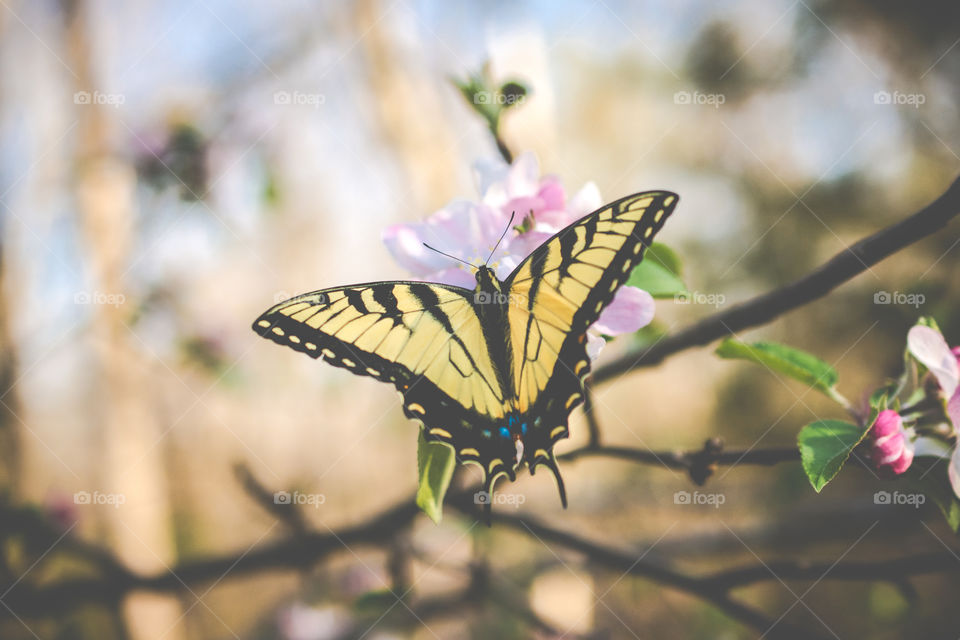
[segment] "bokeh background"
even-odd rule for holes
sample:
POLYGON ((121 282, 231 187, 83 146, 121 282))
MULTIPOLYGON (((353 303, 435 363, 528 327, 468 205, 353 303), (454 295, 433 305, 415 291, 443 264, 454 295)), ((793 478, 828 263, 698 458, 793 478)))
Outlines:
MULTIPOLYGON (((15 514, 33 513, 61 527, 67 539, 103 546, 135 570, 152 575, 185 560, 248 550, 289 533, 242 488, 234 469, 241 463, 268 489, 322 493, 324 504, 303 510, 311 530, 325 531, 356 523, 410 495, 416 486, 416 426, 403 418, 393 390, 276 347, 250 332, 250 321, 283 296, 344 283, 406 277, 379 242, 386 224, 421 219, 455 197, 477 198, 472 165, 498 156, 488 129, 451 82, 487 66, 493 79, 523 81, 532 93, 504 117, 501 135, 513 152, 535 151, 544 173, 559 174, 570 193, 593 180, 607 200, 647 188, 678 191, 682 202, 660 238, 681 253, 688 287, 725 306, 797 278, 856 240, 918 209, 944 190, 960 169, 960 12, 953 2, 815 1, 450 3, 412 0, 309 2, 5 0, 0 5, 0 358, 0 468, 7 533, 15 514), (113 496, 123 504, 76 504, 75 492, 113 496)), ((496 602, 449 612, 423 624, 390 613, 391 560, 405 557, 413 599, 447 593, 464 583, 470 563, 485 556, 506 592, 570 636, 747 638, 757 635, 709 605, 648 581, 594 568, 576 554, 448 512, 440 527, 421 516, 391 550, 345 549, 327 561, 192 584, 173 595, 135 594, 115 610, 96 606, 29 615, 0 607, 0 636, 7 638, 336 638, 345 633, 370 638, 522 638, 545 634, 496 602)), ((682 472, 601 459, 564 464, 571 509, 560 511, 552 481, 526 475, 500 490, 525 498, 518 510, 623 549, 641 549, 693 572, 770 560, 868 561, 959 547, 934 506, 898 509, 874 505, 873 492, 886 487, 866 471, 850 469, 816 496, 796 463, 720 470, 704 490, 726 497, 720 508, 674 504, 674 492, 694 489, 682 472)), ((597 389, 597 413, 607 443, 659 449, 690 449, 717 435, 733 448, 791 445, 800 427, 819 417, 842 417, 833 403, 760 367, 717 359, 709 349, 694 349, 597 389)), ((832 295, 742 337, 784 340, 836 364, 844 394, 858 400, 898 370, 906 330, 919 315, 935 315, 951 342, 960 341, 958 229, 957 223, 870 269, 832 295), (877 292, 922 293, 922 305, 874 304, 877 292)), ((761 583, 736 594, 774 617, 838 638, 956 637, 957 571, 914 578, 910 587, 867 582, 761 583)), ((93 571, 56 545, 34 549, 12 533, 3 535, 3 584, 20 579, 44 584, 93 571)), ((655 330, 610 344, 604 358, 715 311, 715 306, 660 300, 655 330)), ((584 442, 583 418, 577 411, 565 450, 584 442)))

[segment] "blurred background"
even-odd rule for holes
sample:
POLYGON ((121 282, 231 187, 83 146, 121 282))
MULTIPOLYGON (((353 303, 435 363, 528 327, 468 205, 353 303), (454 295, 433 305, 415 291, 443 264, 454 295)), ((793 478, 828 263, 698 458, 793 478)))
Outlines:
MULTIPOLYGON (((643 189, 676 190, 682 202, 660 238, 681 253, 687 286, 711 303, 658 301, 656 328, 609 345, 603 359, 804 274, 858 239, 915 211, 941 193, 960 170, 960 5, 950 2, 731 0, 717 3, 591 2, 450 3, 412 0, 305 2, 4 0, 0 10, 0 480, 3 496, 1 584, 47 584, 98 573, 69 548, 96 544, 139 573, 154 574, 185 561, 245 552, 290 534, 245 491, 234 470, 241 464, 269 491, 298 489, 325 499, 302 510, 310 530, 325 532, 356 524, 411 495, 416 487, 416 425, 404 419, 393 390, 276 347, 248 329, 257 314, 289 295, 339 284, 406 277, 379 241, 385 225, 421 219, 455 197, 477 198, 472 165, 498 157, 491 133, 452 83, 487 65, 493 79, 523 81, 531 95, 504 116, 501 135, 513 152, 535 151, 544 173, 558 174, 570 193, 593 180, 606 201, 643 189), (63 532, 49 540, 25 537, 15 519, 33 518, 63 532)), ((385 549, 345 549, 320 563, 223 575, 162 594, 136 593, 115 607, 0 608, 2 638, 552 638, 496 599, 420 621, 405 616, 388 589, 424 600, 462 587, 480 557, 497 577, 496 588, 569 636, 751 638, 757 635, 712 606, 652 582, 589 566, 582 557, 501 527, 488 530, 450 509, 439 527, 421 515, 385 549)), ((936 508, 875 506, 873 491, 890 486, 851 468, 816 496, 797 464, 721 469, 703 490, 726 497, 721 507, 675 504, 674 492, 694 489, 684 473, 586 457, 562 466, 572 506, 562 512, 551 480, 525 475, 498 490, 525 498, 519 511, 622 549, 641 549, 693 573, 774 560, 870 561, 959 547, 936 508)), ((816 418, 842 417, 834 404, 758 366, 722 360, 697 348, 596 389, 597 413, 607 443, 658 449, 694 449, 715 435, 734 448, 791 446, 800 427, 816 418)), ((919 315, 935 315, 951 344, 960 343, 958 223, 877 265, 831 295, 744 337, 783 340, 836 364, 843 393, 858 401, 899 369, 906 331, 919 315), (880 292, 923 294, 921 305, 874 303, 880 292)), ((905 584, 832 581, 759 583, 735 594, 773 617, 837 638, 956 637, 958 573, 924 575, 905 584)), ((564 451, 584 443, 584 423, 578 410, 564 451)))

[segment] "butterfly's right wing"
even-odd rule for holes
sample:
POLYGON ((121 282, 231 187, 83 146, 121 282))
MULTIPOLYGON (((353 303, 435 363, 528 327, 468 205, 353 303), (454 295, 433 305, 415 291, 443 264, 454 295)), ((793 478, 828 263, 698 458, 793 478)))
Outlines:
POLYGON ((298 296, 275 305, 256 320, 252 328, 261 336, 362 376, 366 375, 394 385, 403 397, 405 415, 423 422, 426 439, 451 444, 462 462, 478 462, 486 471, 491 459, 514 456, 513 443, 486 436, 501 424, 508 410, 502 372, 498 372, 489 352, 480 319, 473 304, 473 291, 432 282, 381 282, 326 289, 298 296))

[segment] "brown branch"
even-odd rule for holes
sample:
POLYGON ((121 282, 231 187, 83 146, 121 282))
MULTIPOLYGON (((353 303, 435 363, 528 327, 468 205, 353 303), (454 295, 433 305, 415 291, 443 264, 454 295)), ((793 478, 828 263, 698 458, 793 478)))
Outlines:
POLYGON ((942 195, 924 208, 905 219, 855 243, 806 276, 792 283, 753 298, 724 311, 712 315, 661 340, 641 353, 633 352, 624 355, 598 368, 592 376, 595 383, 604 382, 632 370, 657 364, 669 356, 692 347, 705 345, 736 332, 767 323, 780 316, 824 296, 841 284, 853 278, 881 260, 942 228, 960 212, 960 179, 956 179, 942 195))
MULTIPOLYGON (((135 591, 182 592, 190 585, 212 582, 228 575, 232 578, 268 570, 301 570, 334 554, 362 547, 387 548, 398 532, 407 528, 419 513, 412 496, 357 525, 323 533, 295 533, 243 552, 184 562, 169 570, 150 575, 138 575, 114 560, 104 562, 101 576, 74 578, 40 586, 23 581, 14 585, 0 586, 5 592, 4 603, 19 616, 45 616, 91 603, 115 606, 129 593, 135 591)), ((851 580, 884 580, 901 584, 907 576, 956 570, 948 552, 924 554, 873 563, 840 562, 833 565, 785 560, 762 566, 739 567, 703 576, 690 575, 632 552, 616 549, 554 528, 528 516, 507 513, 494 510, 494 521, 543 541, 583 554, 589 563, 637 576, 690 594, 713 604, 733 619, 760 631, 767 631, 774 623, 768 616, 730 597, 731 589, 774 578, 769 569, 782 579, 811 580, 828 579, 851 580)), ((474 487, 448 495, 447 505, 469 516, 480 518, 481 514, 473 501, 474 487)), ((438 616, 463 602, 463 598, 448 598, 434 601, 424 601, 413 609, 421 616, 438 616)), ((772 638, 813 638, 809 630, 800 630, 780 624, 769 633, 772 638)), ((545 630, 548 624, 522 615, 531 624, 545 630)), ((98 554, 86 554, 88 558, 111 559, 109 551, 98 554)), ((4 513, 4 519, 9 525, 15 522, 4 513)))
MULTIPOLYGON (((733 619, 772 638, 794 639, 823 637, 806 629, 802 630, 770 618, 761 612, 730 598, 727 592, 716 585, 677 571, 665 565, 656 563, 641 556, 595 543, 579 536, 550 527, 529 516, 514 515, 500 511, 493 514, 494 521, 531 535, 542 543, 550 542, 583 554, 591 564, 608 568, 623 573, 645 578, 660 584, 688 593, 714 605, 733 619)), ((482 515, 473 502, 459 497, 447 502, 465 514, 481 519, 482 515)))
POLYGON ((807 563, 790 560, 768 562, 763 565, 754 565, 724 570, 703 578, 704 581, 719 589, 728 590, 774 579, 787 580, 816 581, 825 576, 832 580, 851 581, 880 581, 899 582, 909 576, 949 571, 951 567, 959 571, 954 553, 946 550, 896 558, 875 562, 807 563))
MULTIPOLYGON (((732 589, 774 579, 816 581, 822 580, 889 581, 902 587, 909 576, 948 571, 960 571, 954 552, 949 550, 903 557, 874 563, 858 562, 805 563, 790 560, 753 565, 722 571, 705 576, 694 576, 680 572, 662 563, 645 558, 643 553, 622 551, 546 525, 531 516, 494 512, 493 521, 531 535, 542 543, 550 542, 583 554, 589 563, 643 578, 688 593, 713 604, 732 618, 763 633, 769 638, 806 638, 821 637, 806 629, 797 629, 778 620, 774 621, 762 613, 731 598, 728 592, 732 589)), ((480 519, 482 515, 476 505, 459 497, 449 503, 467 515, 480 519)))
POLYGON ((278 503, 275 498, 275 494, 262 484, 246 464, 239 463, 234 466, 234 473, 241 486, 255 504, 275 518, 286 525, 291 532, 299 534, 305 533, 308 529, 307 524, 299 505, 284 503, 278 503))
POLYGON ((571 461, 587 457, 605 457, 626 460, 638 463, 678 470, 686 471, 696 485, 703 485, 716 469, 717 466, 735 466, 743 464, 769 466, 784 462, 796 462, 800 460, 799 450, 795 446, 785 447, 758 448, 743 450, 723 450, 723 442, 718 438, 711 438, 706 441, 703 448, 698 450, 680 451, 658 451, 627 447, 596 445, 588 444, 559 455, 558 459, 571 461))
POLYGON ((224 554, 200 560, 185 561, 170 569, 150 575, 138 574, 116 562, 106 576, 73 578, 38 587, 28 585, 26 581, 0 589, 0 593, 9 588, 3 602, 19 615, 49 615, 53 612, 71 609, 86 603, 115 604, 128 593, 135 591, 174 592, 184 590, 186 585, 215 581, 222 576, 236 577, 266 570, 288 569, 297 570, 346 549, 375 546, 381 548, 389 542, 398 530, 410 523, 420 513, 412 497, 371 517, 363 523, 324 533, 294 534, 269 543, 261 544, 246 552, 224 554))

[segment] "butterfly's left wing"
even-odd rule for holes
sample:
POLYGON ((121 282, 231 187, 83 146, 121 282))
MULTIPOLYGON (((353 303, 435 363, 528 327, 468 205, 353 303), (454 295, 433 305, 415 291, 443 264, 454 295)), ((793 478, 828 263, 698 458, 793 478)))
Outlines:
POLYGON ((506 417, 509 401, 503 373, 490 355, 484 325, 473 303, 473 291, 438 283, 393 281, 338 287, 308 293, 277 304, 257 318, 252 327, 259 335, 338 367, 394 385, 403 396, 404 414, 423 423, 426 440, 451 444, 461 462, 474 462, 482 467, 486 476, 494 462, 513 478, 514 442, 493 436, 506 417))
POLYGON ((519 411, 536 419, 525 439, 525 456, 532 472, 538 464, 546 464, 557 473, 553 452, 555 441, 568 436, 567 419, 570 412, 583 401, 582 380, 591 368, 584 344, 586 330, 594 323, 642 258, 644 252, 673 210, 678 200, 678 195, 665 191, 648 191, 623 198, 605 206, 563 229, 539 247, 518 266, 505 282, 510 302, 508 313, 514 385, 519 411))

